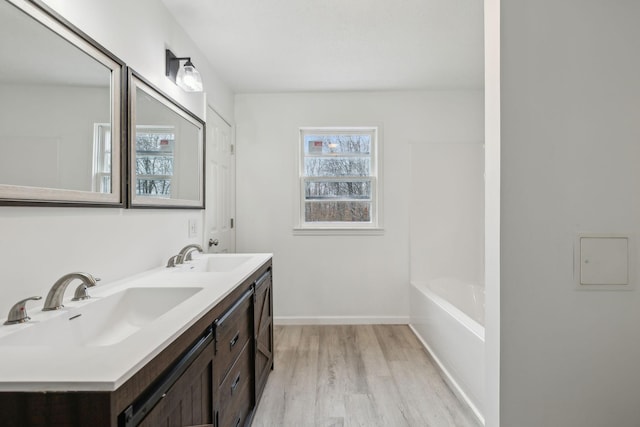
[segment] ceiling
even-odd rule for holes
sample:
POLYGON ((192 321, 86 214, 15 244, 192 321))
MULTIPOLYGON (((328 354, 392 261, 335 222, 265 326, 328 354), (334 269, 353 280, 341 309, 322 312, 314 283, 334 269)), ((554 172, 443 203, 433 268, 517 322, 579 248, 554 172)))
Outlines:
POLYGON ((179 23, 198 46, 223 80, 237 93, 316 91, 346 91, 483 88, 483 0, 162 0, 179 23))

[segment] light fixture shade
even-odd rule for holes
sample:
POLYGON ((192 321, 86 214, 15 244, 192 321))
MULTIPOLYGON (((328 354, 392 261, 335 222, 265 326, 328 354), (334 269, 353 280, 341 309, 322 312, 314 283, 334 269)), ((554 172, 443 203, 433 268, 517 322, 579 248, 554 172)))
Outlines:
POLYGON ((185 91, 190 92, 199 92, 203 91, 202 79, 200 74, 193 65, 190 60, 187 60, 183 66, 179 67, 176 77, 176 85, 185 91))

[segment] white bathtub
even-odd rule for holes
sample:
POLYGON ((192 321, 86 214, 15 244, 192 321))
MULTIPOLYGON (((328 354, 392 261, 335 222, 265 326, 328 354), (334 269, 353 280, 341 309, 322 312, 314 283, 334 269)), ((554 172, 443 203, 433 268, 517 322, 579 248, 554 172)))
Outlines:
POLYGON ((484 390, 485 386, 484 355, 484 287, 448 278, 432 281, 428 283, 412 283, 410 289, 410 326, 426 347, 440 367, 450 385, 471 408, 480 422, 484 425, 484 390))

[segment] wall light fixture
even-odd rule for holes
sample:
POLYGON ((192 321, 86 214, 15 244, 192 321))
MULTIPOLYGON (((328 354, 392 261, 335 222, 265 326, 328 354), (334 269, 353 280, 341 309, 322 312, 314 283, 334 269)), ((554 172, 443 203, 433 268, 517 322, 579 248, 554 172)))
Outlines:
POLYGON ((166 76, 178 86, 186 92, 203 92, 203 86, 201 76, 192 63, 190 57, 177 57, 168 49, 166 49, 166 76), (180 63, 185 60, 184 64, 180 63))

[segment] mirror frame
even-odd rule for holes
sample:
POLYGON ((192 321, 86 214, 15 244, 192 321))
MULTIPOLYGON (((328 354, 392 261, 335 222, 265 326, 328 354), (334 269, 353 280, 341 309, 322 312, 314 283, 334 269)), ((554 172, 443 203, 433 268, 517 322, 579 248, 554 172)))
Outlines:
POLYGON ((128 126, 129 130, 128 141, 128 161, 129 167, 128 184, 128 208, 162 208, 185 209, 205 209, 205 201, 205 137, 206 127, 204 121, 149 82, 129 67, 128 92, 128 126), (199 131, 198 152, 199 157, 198 180, 200 184, 198 200, 180 199, 175 199, 145 196, 139 196, 135 195, 136 183, 136 154, 135 150, 136 144, 136 114, 135 110, 136 102, 136 89, 141 88, 145 93, 197 127, 199 131))
POLYGON ((58 35, 103 65, 111 71, 111 111, 112 149, 111 194, 88 191, 72 190, 41 187, 32 187, 4 184, 0 184, 0 205, 37 206, 72 206, 95 207, 126 207, 126 183, 125 175, 126 167, 126 104, 127 67, 125 63, 97 42, 39 0, 4 0, 58 35))

